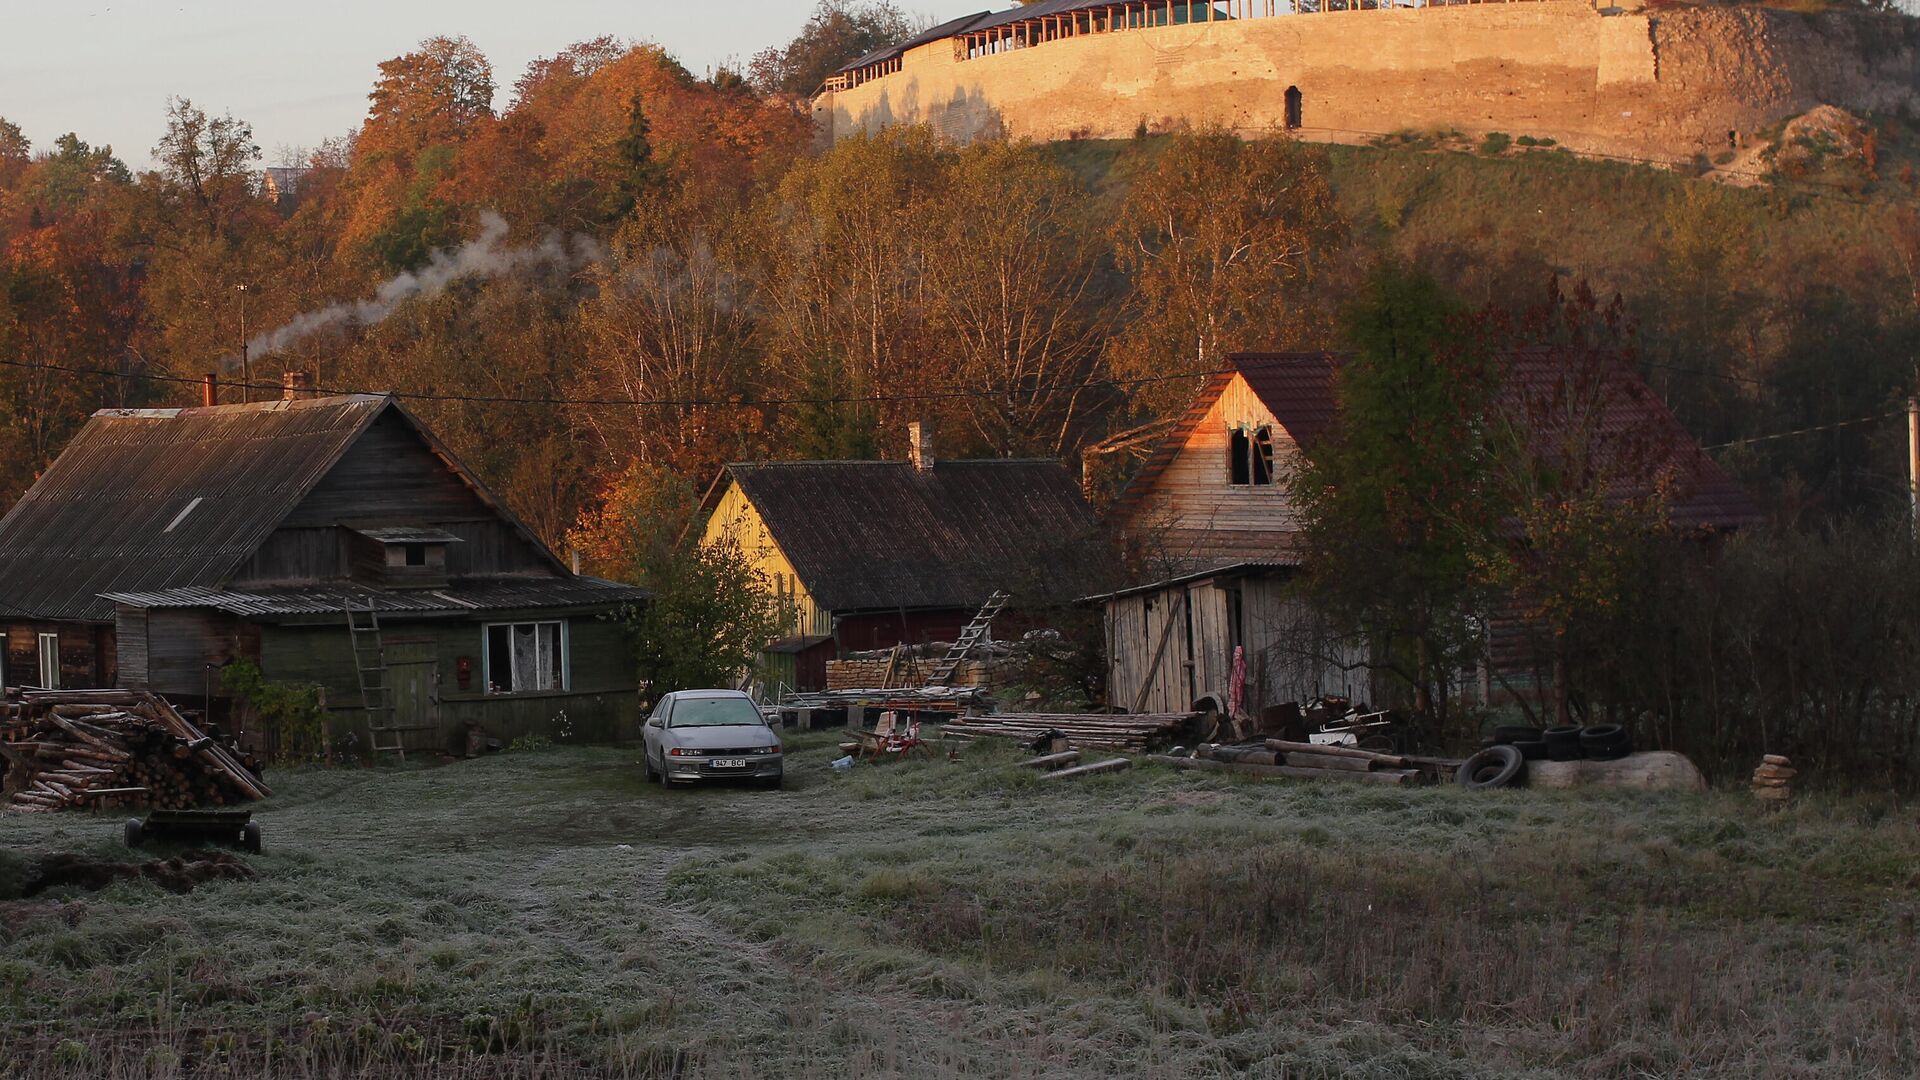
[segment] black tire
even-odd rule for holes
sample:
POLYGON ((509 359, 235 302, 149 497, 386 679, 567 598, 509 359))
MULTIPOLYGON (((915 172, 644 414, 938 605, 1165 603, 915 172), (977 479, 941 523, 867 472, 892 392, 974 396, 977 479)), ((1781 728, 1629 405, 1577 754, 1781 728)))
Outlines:
POLYGON ((1487 790, 1505 787, 1518 783, 1524 776, 1525 760, 1520 750, 1512 746, 1495 746, 1474 755, 1461 765, 1456 775, 1459 785, 1478 790, 1487 790))
POLYGON ((1589 726, 1580 732, 1579 739, 1583 756, 1597 760, 1608 760, 1626 756, 1631 750, 1631 735, 1623 726, 1616 724, 1589 726))
POLYGON ((1525 742, 1536 742, 1542 739, 1544 732, 1541 728, 1523 725, 1502 725, 1496 727, 1493 734, 1493 744, 1498 745, 1510 745, 1525 742))
POLYGON ((131 848, 136 848, 140 846, 144 836, 144 827, 142 821, 136 817, 125 822, 124 832, 125 845, 131 848))
POLYGON ((770 790, 782 790, 784 783, 784 776, 776 776, 761 779, 760 785, 763 789, 770 790))
POLYGON ((1574 726, 1562 726, 1545 729, 1540 737, 1546 746, 1548 760, 1557 761, 1570 761, 1579 760, 1583 755, 1580 739, 1581 728, 1574 726))
POLYGON ((251 854, 259 854, 262 850, 262 832, 260 823, 250 821, 242 829, 242 848, 251 854))
POLYGON ((1542 740, 1517 740, 1509 744, 1520 751, 1524 759, 1529 761, 1544 760, 1548 759, 1548 745, 1542 740))
POLYGON ((649 756, 648 757, 643 750, 643 764, 645 779, 649 782, 653 782, 658 778, 658 774, 653 765, 649 756))
POLYGON ((1398 739, 1391 735, 1379 734, 1366 735, 1359 739, 1357 748, 1371 752, 1392 755, 1400 754, 1401 750, 1398 739))

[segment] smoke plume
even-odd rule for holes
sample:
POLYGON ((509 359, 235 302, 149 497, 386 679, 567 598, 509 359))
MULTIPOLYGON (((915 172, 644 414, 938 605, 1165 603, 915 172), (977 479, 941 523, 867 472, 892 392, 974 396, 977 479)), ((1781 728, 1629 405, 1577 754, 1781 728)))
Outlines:
POLYGON ((402 273, 381 285, 372 298, 344 303, 300 315, 283 326, 249 340, 249 355, 256 360, 279 352, 312 335, 340 326, 370 326, 382 322, 407 300, 436 295, 456 281, 471 277, 490 277, 511 274, 536 265, 553 265, 570 271, 602 257, 601 249, 591 237, 577 236, 570 242, 551 232, 536 246, 502 249, 511 228, 498 214, 488 211, 482 214, 480 235, 458 248, 435 250, 421 269, 402 273))

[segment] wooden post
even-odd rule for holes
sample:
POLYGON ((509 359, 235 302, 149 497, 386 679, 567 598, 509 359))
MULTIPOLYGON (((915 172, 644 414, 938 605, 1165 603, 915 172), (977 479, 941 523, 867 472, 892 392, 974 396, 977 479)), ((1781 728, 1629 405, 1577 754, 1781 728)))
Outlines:
POLYGON ((1910 397, 1908 404, 1909 436, 1909 458, 1908 462, 1910 503, 1916 534, 1920 536, 1920 396, 1910 397))

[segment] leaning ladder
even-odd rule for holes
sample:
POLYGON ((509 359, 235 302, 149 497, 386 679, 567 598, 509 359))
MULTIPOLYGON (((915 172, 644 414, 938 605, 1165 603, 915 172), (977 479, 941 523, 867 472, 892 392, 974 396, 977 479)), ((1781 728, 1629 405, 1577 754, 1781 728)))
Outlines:
POLYGON ((957 641, 931 674, 927 686, 943 686, 949 683, 966 657, 989 633, 994 619, 1012 599, 1008 593, 996 590, 983 605, 974 619, 964 627, 957 641))
POLYGON ((394 726, 394 706, 391 687, 388 682, 384 645, 376 609, 370 600, 364 610, 349 606, 346 613, 354 662, 369 734, 369 745, 375 758, 384 753, 393 753, 404 763, 404 741, 398 728, 394 726), (391 738, 391 742, 383 742, 383 737, 391 738))

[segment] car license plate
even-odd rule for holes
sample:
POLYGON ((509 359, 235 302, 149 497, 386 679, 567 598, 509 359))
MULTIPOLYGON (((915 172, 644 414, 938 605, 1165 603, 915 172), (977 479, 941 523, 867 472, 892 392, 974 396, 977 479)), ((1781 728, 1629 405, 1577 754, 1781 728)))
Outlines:
POLYGON ((746 759, 716 759, 711 762, 712 766, 716 768, 727 769, 738 769, 747 767, 749 763, 746 759))

